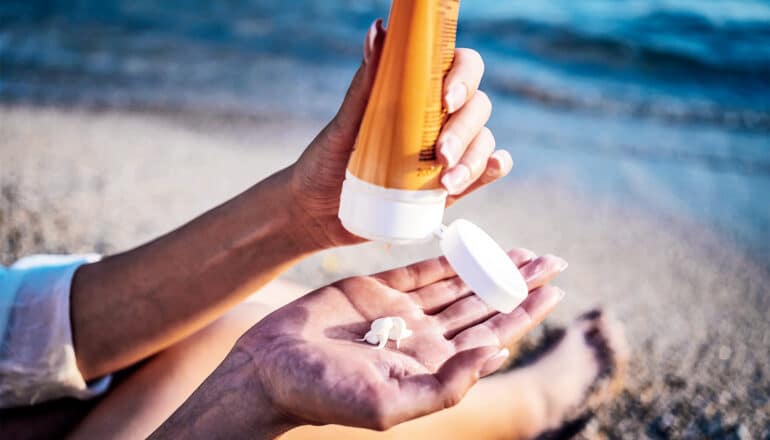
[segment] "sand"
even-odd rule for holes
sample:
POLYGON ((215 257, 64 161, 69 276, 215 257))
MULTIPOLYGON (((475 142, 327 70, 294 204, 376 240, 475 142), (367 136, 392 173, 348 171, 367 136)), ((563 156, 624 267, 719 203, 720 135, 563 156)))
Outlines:
MULTIPOLYGON (((634 352, 628 388, 618 400, 602 410, 583 435, 590 438, 766 438, 770 437, 770 288, 770 265, 737 247, 700 222, 637 211, 618 200, 589 199, 555 183, 513 176, 450 209, 449 218, 466 217, 481 225, 505 245, 526 247, 540 253, 555 253, 568 259, 571 267, 558 281, 568 295, 549 323, 562 324, 590 306, 602 305, 624 323, 634 352)), ((7 263, 32 252, 114 252, 128 249, 173 228, 243 190, 278 169, 291 163, 322 126, 322 122, 277 117, 251 118, 163 112, 7 107, 0 107, 0 262, 7 263)), ((347 275, 367 273, 438 254, 435 245, 392 248, 371 244, 318 254, 294 268, 285 276, 313 287, 347 275)))

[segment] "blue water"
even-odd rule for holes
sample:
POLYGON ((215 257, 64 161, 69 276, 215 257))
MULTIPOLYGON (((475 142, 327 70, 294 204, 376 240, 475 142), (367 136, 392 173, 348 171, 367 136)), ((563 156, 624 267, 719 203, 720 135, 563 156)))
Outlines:
MULTIPOLYGON (((510 147, 518 164, 519 176, 557 180, 582 192, 614 198, 643 207, 655 215, 694 218, 767 259, 770 253, 770 146, 770 0, 465 0, 461 12, 459 45, 475 47, 484 55, 488 69, 483 87, 491 94, 497 107, 491 124, 500 144, 510 147)), ((325 118, 332 114, 360 57, 362 36, 374 18, 387 15, 389 1, 380 0, 165 0, 5 0, 0 3, 0 102, 67 103, 170 108, 188 107, 240 113, 271 112, 325 118)))

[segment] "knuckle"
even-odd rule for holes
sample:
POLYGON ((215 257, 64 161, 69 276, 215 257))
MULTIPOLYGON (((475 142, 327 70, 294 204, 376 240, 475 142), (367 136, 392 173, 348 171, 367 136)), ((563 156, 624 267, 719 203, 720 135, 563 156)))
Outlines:
POLYGON ((462 147, 466 147, 469 140, 472 139, 472 135, 474 131, 471 125, 471 121, 464 117, 462 118, 457 118, 453 121, 451 129, 451 133, 458 137, 464 145, 462 147))
POLYGON ((496 139, 493 133, 487 126, 483 127, 480 134, 483 138, 486 143, 492 147, 493 150, 496 145, 496 139))
POLYGON ((473 51, 477 59, 477 62, 479 66, 481 74, 482 77, 485 71, 485 63, 483 58, 480 53, 474 50, 473 51))
POLYGON ((377 274, 369 276, 372 280, 376 281, 378 287, 390 287, 390 283, 388 279, 384 276, 381 274, 377 274))
POLYGON ((475 295, 466 298, 457 303, 457 307, 456 311, 460 318, 464 318, 472 314, 476 308, 474 299, 475 295))
POLYGON ((386 431, 393 425, 390 418, 388 409, 384 399, 378 399, 371 409, 371 415, 367 428, 378 431, 386 431))
POLYGON ((404 269, 406 277, 411 280, 414 284, 418 283, 421 277, 421 268, 419 264, 413 264, 405 267, 404 269))
POLYGON ((424 311, 417 304, 413 304, 410 306, 405 308, 404 317, 407 322, 417 322, 424 317, 424 311))
POLYGON ((379 281, 371 277, 351 276, 334 282, 331 286, 340 290, 347 291, 352 291, 366 290, 379 286, 379 281))
POLYGON ((462 399, 462 394, 457 391, 451 391, 446 394, 444 398, 442 403, 443 409, 448 409, 453 407, 460 403, 462 399))
POLYGON ((556 257, 549 255, 545 255, 536 259, 531 263, 533 267, 532 268, 531 273, 536 274, 541 274, 550 270, 551 268, 556 266, 556 257))
POLYGON ((471 328, 462 332, 454 337, 451 341, 456 350, 461 351, 467 349, 472 343, 474 336, 475 331, 471 328))
POLYGON ((470 300, 472 307, 473 312, 486 317, 489 313, 494 312, 494 309, 489 306, 486 302, 476 295, 472 295, 470 300))
POLYGON ((530 326, 534 322, 533 317, 528 310, 524 307, 520 306, 512 312, 512 315, 515 315, 517 319, 519 319, 523 322, 526 327, 530 326))
POLYGON ((376 431, 382 432, 388 430, 390 427, 387 420, 384 416, 376 415, 371 419, 367 428, 376 431))
POLYGON ((367 427, 368 429, 379 432, 383 432, 388 430, 390 428, 385 422, 377 421, 378 422, 374 422, 367 427))
POLYGON ((489 157, 494 151, 495 147, 495 138, 491 131, 485 126, 479 133, 473 143, 473 154, 464 161, 471 171, 471 174, 478 177, 482 175, 487 168, 489 157))
POLYGON ((485 109, 485 111, 491 113, 493 106, 492 102, 487 93, 482 90, 478 90, 474 96, 474 99, 478 101, 480 106, 485 109))
POLYGON ((377 289, 382 286, 381 280, 375 277, 367 276, 369 277, 362 277, 360 280, 361 287, 366 289, 369 291, 377 291, 373 289, 377 289))
POLYGON ((339 280, 331 284, 330 287, 338 288, 339 289, 343 289, 343 290, 351 284, 355 282, 353 277, 348 277, 339 280))
POLYGON ((462 55, 466 58, 468 62, 477 65, 480 69, 482 73, 484 71, 485 65, 483 58, 479 52, 473 49, 469 48, 463 48, 458 50, 462 52, 462 55))
POLYGON ((417 293, 413 293, 409 295, 411 300, 415 306, 416 307, 420 310, 422 314, 425 314, 428 307, 428 304, 422 294, 417 293))
POLYGON ((442 287, 447 289, 452 295, 457 295, 464 292, 466 288, 464 281, 459 277, 455 277, 444 281, 442 287))
POLYGON ((558 257, 553 254, 546 254, 542 256, 542 260, 543 260, 550 263, 555 261, 558 260, 558 257))

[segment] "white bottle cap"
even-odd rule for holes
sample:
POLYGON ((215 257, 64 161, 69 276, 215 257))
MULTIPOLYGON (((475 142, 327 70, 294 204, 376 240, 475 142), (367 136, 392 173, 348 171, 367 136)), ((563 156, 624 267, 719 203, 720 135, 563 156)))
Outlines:
POLYGON ((483 300, 491 307, 503 313, 510 313, 527 298, 528 290, 526 283, 519 271, 502 248, 480 228, 467 220, 457 220, 448 227, 442 226, 447 194, 445 190, 400 190, 383 188, 358 179, 348 172, 341 194, 339 217, 344 227, 352 233, 367 239, 395 244, 405 244, 427 241, 438 235, 443 254, 462 280, 483 300))
POLYGON ((528 288, 523 276, 507 254, 489 235, 476 225, 464 219, 460 219, 455 221, 448 227, 437 233, 443 254, 462 280, 489 306, 502 313, 510 313, 528 297, 528 288))
POLYGON ((431 240, 435 231, 441 227, 448 193, 444 189, 421 190, 404 190, 384 188, 359 179, 348 171, 343 185, 340 202, 339 217, 343 225, 349 232, 367 239, 394 244, 405 244, 431 240))

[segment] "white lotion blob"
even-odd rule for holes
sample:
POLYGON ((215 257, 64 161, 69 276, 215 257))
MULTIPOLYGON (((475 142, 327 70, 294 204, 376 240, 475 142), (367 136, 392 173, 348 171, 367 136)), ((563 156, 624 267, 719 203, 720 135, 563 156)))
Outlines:
POLYGON ((375 349, 380 349, 384 348, 388 340, 394 340, 398 349, 400 340, 408 338, 412 335, 412 331, 406 327, 407 325, 403 318, 397 317, 386 317, 377 319, 372 322, 369 330, 362 339, 356 341, 364 341, 372 345, 376 345, 375 349))

